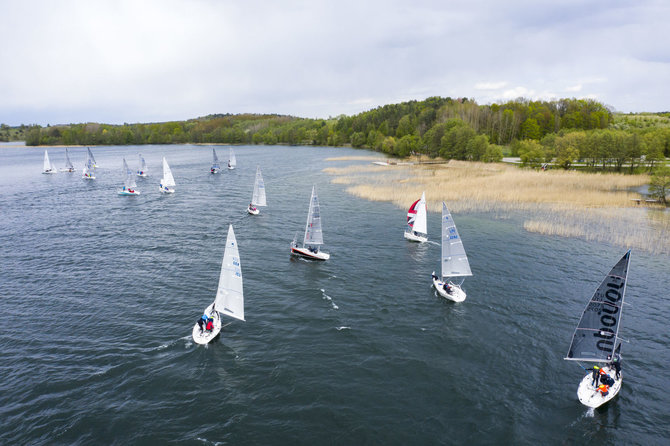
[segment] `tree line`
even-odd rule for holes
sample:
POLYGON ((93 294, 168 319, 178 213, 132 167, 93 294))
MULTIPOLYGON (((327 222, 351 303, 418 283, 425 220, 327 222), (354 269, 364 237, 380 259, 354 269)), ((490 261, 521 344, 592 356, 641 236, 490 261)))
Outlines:
POLYGON ((26 127, 25 138, 27 145, 124 145, 185 143, 274 144, 332 146, 350 145, 357 148, 365 148, 401 157, 413 154, 425 154, 432 157, 479 161, 500 161, 505 150, 513 156, 520 156, 526 165, 534 165, 553 161, 567 169, 580 160, 592 169, 623 170, 624 164, 631 172, 641 165, 650 168, 670 154, 670 120, 666 114, 649 115, 643 118, 620 119, 605 105, 591 99, 563 99, 552 101, 534 101, 519 99, 500 104, 481 105, 467 98, 430 97, 424 100, 385 105, 356 115, 325 119, 310 119, 279 115, 241 114, 212 115, 185 121, 115 125, 92 123, 41 127, 36 125, 26 127))

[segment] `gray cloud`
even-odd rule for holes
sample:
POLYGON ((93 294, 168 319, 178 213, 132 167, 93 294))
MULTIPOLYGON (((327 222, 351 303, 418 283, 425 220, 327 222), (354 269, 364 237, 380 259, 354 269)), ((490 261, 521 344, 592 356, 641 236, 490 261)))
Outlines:
POLYGON ((670 94, 665 86, 670 75, 670 54, 665 40, 665 25, 670 17, 670 7, 661 1, 507 1, 430 1, 408 2, 208 1, 58 1, 4 1, 0 25, 0 61, 0 121, 11 124, 98 121, 114 123, 184 119, 212 113, 263 112, 319 117, 356 113, 379 105, 435 95, 472 97, 483 103, 508 99, 517 93, 534 98, 575 96, 596 98, 623 111, 657 111, 669 109, 670 94))

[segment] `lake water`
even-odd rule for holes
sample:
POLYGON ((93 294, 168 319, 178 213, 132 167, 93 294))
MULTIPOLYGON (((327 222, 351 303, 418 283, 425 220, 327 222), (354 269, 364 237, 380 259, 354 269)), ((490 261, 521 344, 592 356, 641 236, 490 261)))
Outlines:
MULTIPOLYGON (((575 393, 583 373, 577 364, 562 360, 588 298, 626 249, 599 243, 527 233, 516 215, 454 214, 475 275, 464 282, 468 300, 456 305, 435 296, 429 275, 439 268, 439 243, 413 244, 402 239, 406 211, 385 203, 363 201, 347 194, 343 185, 332 184, 321 169, 370 161, 325 161, 329 157, 364 155, 368 152, 342 148, 235 146, 238 169, 210 176, 211 146, 93 147, 99 166, 95 182, 80 179, 86 149, 70 149, 77 174, 41 175, 43 149, 0 146, 0 444, 485 444, 663 444, 670 438, 668 293, 669 257, 633 251, 622 323, 624 385, 617 399, 592 412, 580 404, 575 393), (193 323, 214 299, 228 224, 233 224, 239 245, 244 281, 246 322, 234 320, 211 345, 195 346, 190 336, 193 323), (303 232, 312 185, 316 183, 321 204, 325 248, 332 258, 323 264, 289 258, 289 244, 296 231, 303 232), (138 179, 139 198, 116 195, 123 181, 122 156, 136 169, 139 151, 147 160, 150 178, 138 179), (251 197, 256 164, 262 167, 269 205, 255 218, 245 212, 251 197), (162 155, 170 162, 177 185, 174 196, 162 196, 158 191, 162 155)), ((438 241, 440 215, 428 213, 429 237, 438 241)), ((50 148, 49 155, 58 168, 64 166, 64 148, 50 148)), ((216 147, 220 160, 227 159, 228 147, 216 147)))

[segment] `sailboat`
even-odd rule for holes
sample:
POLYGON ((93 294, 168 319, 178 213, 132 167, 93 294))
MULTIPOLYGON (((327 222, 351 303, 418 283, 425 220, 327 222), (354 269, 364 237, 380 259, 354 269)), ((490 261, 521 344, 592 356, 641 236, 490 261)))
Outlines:
POLYGON ((214 148, 212 150, 213 158, 212 165, 210 171, 210 173, 214 174, 219 173, 220 169, 220 163, 214 148))
POLYGON ((421 198, 414 202, 410 207, 407 214, 407 227, 404 235, 405 239, 422 243, 427 241, 427 218, 426 207, 425 192, 423 192, 421 198))
POLYGON ((170 168, 164 156, 163 159, 163 178, 161 178, 159 189, 162 193, 175 193, 174 186, 176 185, 170 168))
POLYGON ((95 180, 95 161, 91 157, 91 151, 89 148, 88 154, 88 158, 86 158, 86 162, 84 164, 84 168, 82 172, 81 177, 86 180, 95 180))
POLYGON ((313 186, 303 243, 303 247, 299 247, 297 241, 297 235, 293 240, 291 244, 291 254, 315 260, 326 260, 330 258, 330 254, 320 251, 320 247, 323 243, 323 239, 320 212, 320 208, 315 186, 313 186))
POLYGON ((233 169, 236 167, 236 158, 233 150, 231 146, 229 153, 228 168, 228 169, 232 170, 233 169))
POLYGON ((123 161, 123 165, 125 178, 123 187, 118 192, 119 195, 129 196, 133 196, 140 195, 140 192, 135 189, 137 185, 135 181, 135 176, 128 166, 124 157, 123 161))
POLYGON ((54 174, 59 172, 57 170, 50 161, 47 150, 46 149, 44 153, 43 170, 42 174, 54 174))
POLYGON ((62 172, 75 172, 75 170, 69 156, 69 151, 67 147, 65 150, 65 155, 66 159, 65 164, 65 168, 61 169, 62 172))
POLYGON ((146 162, 144 158, 140 153, 139 155, 139 167, 137 171, 137 176, 142 177, 147 177, 147 171, 146 162))
POLYGON ((466 298, 466 294, 461 287, 465 277, 472 276, 472 274, 466 253, 463 244, 451 215, 445 203, 442 203, 441 244, 441 278, 432 273, 433 285, 440 296, 455 302, 463 302, 466 298), (461 283, 456 284, 449 280, 450 277, 462 277, 461 283))
POLYGON ((99 167, 97 164, 95 159, 90 149, 90 148, 87 147, 88 160, 89 159, 90 159, 92 163, 92 166, 95 168, 99 167))
POLYGON ((604 404, 616 396, 620 390, 622 383, 622 378, 620 372, 620 356, 621 340, 618 335, 624 300, 631 251, 629 250, 608 273, 590 299, 575 330, 567 356, 565 360, 588 362, 598 364, 584 376, 579 385, 577 393, 579 401, 588 407, 595 408, 604 404), (599 391, 598 386, 608 382, 608 388, 603 389, 606 393, 599 391))
POLYGON ((238 248, 232 225, 229 226, 226 243, 215 301, 205 309, 201 320, 213 318, 213 329, 206 330, 206 321, 201 328, 200 321, 194 325, 192 333, 194 342, 198 344, 207 344, 217 336, 221 329, 221 315, 229 316, 244 321, 244 307, 243 282, 238 248))
POLYGON ((248 213, 254 215, 258 215, 260 211, 257 207, 260 206, 267 206, 266 201, 266 197, 264 183, 262 176, 260 167, 258 165, 255 180, 253 193, 252 197, 252 201, 247 209, 248 213))

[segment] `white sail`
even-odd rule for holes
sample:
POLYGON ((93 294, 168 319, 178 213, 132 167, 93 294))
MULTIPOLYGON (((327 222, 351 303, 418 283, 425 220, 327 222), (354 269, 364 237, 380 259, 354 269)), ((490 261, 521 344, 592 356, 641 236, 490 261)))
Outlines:
POLYGON ((442 216, 442 256, 441 261, 442 277, 471 276, 472 274, 463 244, 451 215, 443 201, 442 216))
POLYGON ((306 246, 311 245, 319 245, 323 244, 322 225, 321 226, 320 208, 315 186, 313 186, 306 226, 303 244, 306 246))
POLYGON ((176 186, 171 170, 164 156, 163 159, 163 177, 160 183, 164 186, 172 187, 176 186))
POLYGON ((138 175, 142 175, 146 176, 147 173, 146 162, 144 158, 140 153, 139 155, 139 168, 137 172, 138 175))
POLYGON ((137 187, 137 185, 135 181, 135 176, 131 170, 129 168, 125 159, 124 157, 123 160, 123 164, 125 177, 124 184, 127 190, 128 189, 133 189, 137 187))
POLYGON ((229 227, 224 255, 222 263, 218 287, 215 302, 215 310, 221 313, 235 318, 240 320, 244 320, 244 307, 243 284, 238 247, 232 225, 229 225, 229 227))
POLYGON ((220 169, 220 163, 217 155, 214 148, 212 150, 213 156, 213 160, 211 169, 220 169))
POLYGON ((264 183, 262 176, 260 167, 258 165, 257 169, 252 199, 252 205, 257 206, 267 206, 266 201, 266 197, 264 183))
POLYGON ((48 153, 46 149, 44 153, 43 170, 45 172, 50 172, 52 168, 48 153))
POLYGON ((87 148, 88 155, 88 159, 90 159, 93 167, 97 167, 97 164, 95 159, 90 149, 91 148, 87 148))
POLYGON ((233 150, 231 146, 229 153, 229 163, 228 161, 229 167, 236 167, 236 158, 233 150))
POLYGON ((421 198, 417 204, 416 209, 416 216, 413 228, 417 233, 427 234, 427 216, 426 207, 425 192, 423 192, 421 198))
POLYGON ((65 168, 71 171, 74 169, 71 161, 69 155, 69 151, 67 147, 65 153, 66 159, 65 168))
POLYGON ((86 177, 90 178, 94 177, 94 172, 95 170, 93 162, 90 158, 88 158, 84 166, 83 171, 83 177, 86 178, 86 177))

